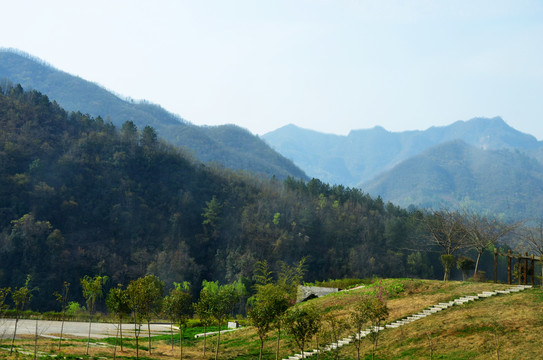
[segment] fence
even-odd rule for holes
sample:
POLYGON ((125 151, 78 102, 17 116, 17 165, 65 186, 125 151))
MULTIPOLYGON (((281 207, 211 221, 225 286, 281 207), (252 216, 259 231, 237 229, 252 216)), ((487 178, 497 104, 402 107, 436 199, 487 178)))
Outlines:
POLYGON ((512 254, 510 249, 507 253, 499 253, 496 247, 494 250, 494 282, 497 282, 498 266, 498 256, 507 256, 507 283, 510 284, 512 283, 512 277, 513 267, 512 265, 513 259, 518 259, 516 264, 518 273, 517 272, 518 282, 519 286, 522 283, 527 286, 529 276, 530 278, 532 287, 535 282, 535 261, 541 261, 541 257, 537 257, 533 255, 528 255, 527 251, 524 255, 520 254, 512 254))

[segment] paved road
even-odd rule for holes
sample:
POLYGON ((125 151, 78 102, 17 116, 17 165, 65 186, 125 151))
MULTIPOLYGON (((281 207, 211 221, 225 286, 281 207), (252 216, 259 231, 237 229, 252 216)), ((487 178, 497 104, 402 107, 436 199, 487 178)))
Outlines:
MULTIPOLYGON (((63 337, 74 337, 85 338, 88 336, 89 324, 85 322, 72 322, 64 321, 63 337)), ((105 323, 93 323, 91 327, 91 338, 97 339, 114 336, 116 335, 118 325, 105 323)), ((38 320, 38 334, 43 337, 54 337, 60 334, 62 321, 56 321, 38 320)), ((36 330, 36 320, 19 320, 17 331, 17 335, 34 335, 36 330)), ((0 338, 11 338, 14 330, 15 320, 11 319, 0 319, 0 338)), ((170 329, 170 325, 164 324, 151 324, 151 331, 153 335, 169 333, 170 329)), ((130 336, 134 334, 134 324, 123 324, 123 334, 130 336)), ((147 324, 142 325, 142 336, 147 335, 147 324)), ((174 326, 174 331, 177 329, 174 326)))

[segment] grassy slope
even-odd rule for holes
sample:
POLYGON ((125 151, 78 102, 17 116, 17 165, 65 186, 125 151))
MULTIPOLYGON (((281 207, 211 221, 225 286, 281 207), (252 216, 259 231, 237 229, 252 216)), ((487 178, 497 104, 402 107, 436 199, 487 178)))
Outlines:
MULTIPOLYGON (((518 358, 522 353, 522 358, 531 359, 539 358, 542 341, 538 339, 539 332, 543 329, 543 310, 541 306, 543 299, 543 293, 539 288, 521 293, 496 296, 446 310, 396 329, 388 329, 382 333, 379 343, 378 358, 391 359, 430 358, 429 335, 434 345, 434 358, 445 359, 489 359, 496 358, 496 333, 499 334, 500 358, 511 359, 518 358)), ((389 300, 390 321, 418 312, 430 305, 451 300, 458 297, 495 289, 505 289, 507 285, 453 282, 445 283, 433 281, 402 281, 405 290, 396 297, 389 300)), ((353 347, 345 349, 344 353, 347 358, 355 358, 356 354, 353 347)), ((371 353, 368 339, 363 354, 371 353)))
MULTIPOLYGON (((497 296, 454 307, 396 329, 387 329, 380 334, 377 359, 430 359, 429 336, 432 340, 434 351, 434 359, 496 359, 496 339, 499 343, 500 358, 505 359, 523 358, 530 359, 540 358, 540 348, 543 343, 539 336, 543 328, 543 290, 537 288, 519 293, 497 296)), ((389 322, 420 311, 428 306, 463 296, 496 289, 506 289, 508 285, 485 283, 457 282, 444 283, 437 281, 398 279, 391 279, 382 281, 389 295, 388 305, 390 309, 389 322)), ((221 336, 220 359, 257 359, 259 341, 251 327, 221 336)), ((336 319, 345 319, 361 294, 375 290, 375 286, 357 290, 334 294, 312 301, 322 312, 333 314, 336 319)), ((155 341, 153 354, 149 356, 146 351, 140 351, 140 355, 156 359, 164 359, 178 356, 178 348, 172 351, 166 336, 155 341)), ((203 340, 187 340, 184 351, 184 359, 202 359, 203 340)), ((274 359, 275 336, 272 332, 265 344, 265 359, 274 359)), ((342 347, 339 354, 341 359, 356 359, 356 351, 353 345, 342 347)), ((281 357, 286 357, 296 352, 285 336, 281 344, 281 357)), ((76 346, 65 347, 64 353, 84 354, 84 343, 71 342, 76 346)), ((113 352, 111 348, 93 348, 94 356, 111 357, 113 352)), ((216 336, 208 339, 208 350, 206 358, 214 358, 213 352, 216 336)), ((370 341, 364 339, 362 354, 371 359, 370 341)), ((132 349, 118 355, 125 357, 135 355, 132 349)), ((40 346, 42 351, 47 351, 52 347, 44 343, 40 346)), ((321 355, 320 359, 332 359, 333 354, 321 355)), ((32 341, 27 341, 25 347, 31 348, 32 341)), ((345 330, 343 336, 351 334, 351 331, 345 330)), ((141 343, 146 346, 146 341, 142 339, 141 343)))

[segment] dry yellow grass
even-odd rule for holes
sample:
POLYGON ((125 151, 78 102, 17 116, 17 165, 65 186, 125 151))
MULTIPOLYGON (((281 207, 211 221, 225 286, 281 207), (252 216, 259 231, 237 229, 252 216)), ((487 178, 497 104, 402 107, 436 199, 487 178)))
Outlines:
MULTIPOLYGON (((401 327, 387 330, 382 332, 379 340, 378 359, 430 359, 430 337, 432 342, 434 358, 445 359, 495 359, 498 351, 501 359, 543 359, 541 348, 543 341, 540 337, 543 330, 543 291, 537 288, 519 293, 497 296, 454 307, 401 327)), ((389 322, 418 312, 429 306, 463 296, 498 289, 506 289, 508 285, 487 283, 451 282, 446 283, 430 281, 404 280, 404 293, 388 301, 390 312, 389 322)), ((349 359, 356 358, 356 352, 353 346, 346 346, 341 351, 342 356, 349 359)), ((366 340, 361 354, 371 354, 370 341, 366 340)), ((337 313, 345 316, 349 313, 345 308, 337 313)), ((332 304, 331 299, 322 300, 324 304, 332 304)), ((346 303, 348 308, 354 300, 350 299, 346 303)))
POLYGON ((384 332, 380 351, 384 358, 422 358, 429 356, 430 348, 427 337, 431 336, 435 344, 435 356, 440 355, 444 358, 457 359, 496 359, 496 351, 498 346, 501 359, 542 359, 541 349, 543 342, 539 337, 543 328, 543 313, 541 305, 542 295, 541 290, 533 290, 517 294, 499 296, 452 308, 408 325, 400 329, 384 332))

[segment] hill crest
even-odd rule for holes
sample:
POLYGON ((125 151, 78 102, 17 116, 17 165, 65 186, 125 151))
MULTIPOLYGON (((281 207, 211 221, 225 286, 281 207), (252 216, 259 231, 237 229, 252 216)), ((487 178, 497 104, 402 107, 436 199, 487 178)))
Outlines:
POLYGON ((306 179, 305 173, 294 165, 290 160, 277 153, 258 137, 236 126, 201 127, 194 125, 177 115, 172 114, 158 105, 143 101, 132 101, 122 97, 96 84, 56 69, 45 62, 19 51, 0 49, 0 79, 6 79, 14 83, 20 83, 24 89, 34 89, 43 93, 69 111, 78 111, 111 120, 116 126, 120 126, 127 120, 133 121, 137 127, 152 126, 160 136, 175 145, 184 147, 200 161, 220 163, 228 168, 283 178, 290 176, 306 179), (244 140, 243 151, 238 150, 231 144, 237 144, 244 140), (233 140, 226 140, 230 135, 233 140))

